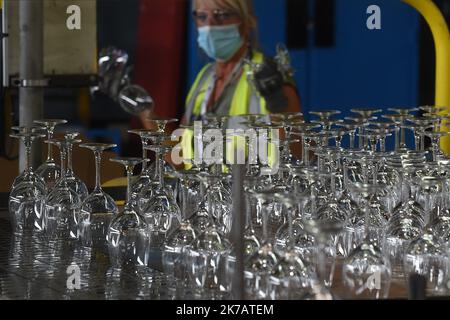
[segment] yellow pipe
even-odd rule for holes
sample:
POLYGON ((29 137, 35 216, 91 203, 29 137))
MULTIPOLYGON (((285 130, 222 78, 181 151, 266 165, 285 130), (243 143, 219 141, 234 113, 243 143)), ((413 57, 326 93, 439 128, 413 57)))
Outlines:
MULTIPOLYGON (((426 20, 431 30, 434 39, 436 54, 436 71, 435 94, 435 105, 449 107, 441 113, 446 114, 450 114, 450 33, 447 25, 445 19, 439 9, 432 0, 401 0, 415 8, 426 20)), ((441 138, 441 148, 446 154, 450 154, 450 137, 441 138)), ((448 127, 442 127, 441 130, 445 131, 449 131, 448 127)))

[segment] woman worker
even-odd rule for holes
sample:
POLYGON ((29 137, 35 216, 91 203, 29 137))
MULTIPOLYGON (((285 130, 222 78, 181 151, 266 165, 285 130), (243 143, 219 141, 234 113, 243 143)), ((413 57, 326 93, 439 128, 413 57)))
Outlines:
POLYGON ((279 71, 274 61, 266 57, 256 49, 256 21, 251 0, 193 0, 193 14, 198 32, 198 46, 214 61, 208 64, 199 72, 186 100, 186 108, 182 123, 189 124, 210 114, 216 115, 233 116, 248 114, 262 114, 286 112, 300 112, 300 99, 292 79, 283 76, 279 71), (251 61, 255 64, 260 64, 264 62, 264 68, 255 77, 255 85, 250 84, 247 76, 250 66, 245 60, 251 61))

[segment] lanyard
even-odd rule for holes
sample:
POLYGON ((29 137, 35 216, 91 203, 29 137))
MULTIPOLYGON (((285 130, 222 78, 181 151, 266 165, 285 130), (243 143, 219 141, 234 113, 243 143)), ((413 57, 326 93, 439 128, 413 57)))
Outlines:
MULTIPOLYGON (((203 117, 206 113, 207 109, 207 105, 211 97, 217 78, 217 76, 215 72, 214 72, 212 77, 209 81, 209 83, 205 93, 204 98, 201 105, 201 111, 200 115, 203 117)), ((244 63, 244 59, 241 59, 234 67, 230 77, 225 81, 223 92, 225 91, 229 84, 237 78, 244 63)))

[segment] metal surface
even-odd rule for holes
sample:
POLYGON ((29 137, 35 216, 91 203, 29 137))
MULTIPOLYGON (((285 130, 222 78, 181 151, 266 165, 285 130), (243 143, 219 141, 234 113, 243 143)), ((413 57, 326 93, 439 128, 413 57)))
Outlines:
POLYGON ((2 68, 3 66, 2 75, 2 80, 4 88, 9 86, 9 75, 8 54, 9 36, 8 31, 9 33, 8 22, 8 14, 9 10, 8 9, 10 0, 3 0, 2 17, 2 35, 3 33, 2 40, 2 68))
MULTIPOLYGON (((20 39, 20 79, 43 79, 43 73, 43 0, 34 0, 32 1, 19 1, 19 8, 20 15, 19 19, 20 39)), ((31 126, 34 119, 39 119, 43 117, 43 88, 37 87, 21 87, 19 90, 19 122, 20 126, 31 126)), ((32 150, 32 166, 37 167, 42 161, 41 144, 35 144, 32 150)), ((19 172, 23 171, 26 166, 25 148, 23 144, 20 144, 19 161, 19 172)))
POLYGON ((18 85, 21 87, 45 87, 49 85, 49 79, 20 79, 18 85))
MULTIPOLYGON (((99 253, 93 254, 87 249, 78 247, 67 241, 58 241, 51 243, 36 235, 26 234, 19 236, 12 233, 9 221, 4 218, 0 218, 0 299, 118 299, 168 299, 164 276, 159 271, 148 268, 144 270, 127 270, 122 272, 119 278, 112 275, 108 255, 99 253), (75 274, 66 268, 74 264, 80 268, 80 288, 68 286, 68 282, 72 284, 70 276, 75 274)), ((1 212, 0 217, 4 217, 5 212, 1 212)))

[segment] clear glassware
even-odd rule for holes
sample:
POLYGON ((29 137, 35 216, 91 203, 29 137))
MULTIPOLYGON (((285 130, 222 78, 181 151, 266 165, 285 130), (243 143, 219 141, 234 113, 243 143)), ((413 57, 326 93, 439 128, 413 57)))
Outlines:
MULTIPOLYGON (((60 169, 54 160, 53 157, 52 145, 50 143, 48 146, 47 158, 45 162, 36 169, 36 174, 42 177, 45 183, 47 188, 51 189, 56 182, 60 177, 60 169)), ((42 120, 35 120, 34 123, 42 126, 46 128, 47 134, 47 140, 51 140, 53 137, 55 126, 67 123, 67 120, 61 119, 44 119, 42 120)))
POLYGON ((430 218, 426 219, 428 223, 423 233, 417 238, 411 241, 404 254, 404 271, 406 283, 409 284, 409 275, 412 273, 423 275, 427 280, 427 294, 432 295, 445 293, 447 284, 449 258, 446 253, 447 239, 439 231, 441 225, 438 222, 442 216, 445 201, 444 196, 444 190, 445 178, 438 176, 425 176, 420 179, 421 190, 418 195, 425 197, 430 218))
MULTIPOLYGON (((85 183, 75 175, 73 168, 72 153, 73 155, 73 145, 81 142, 81 140, 77 139, 79 133, 75 132, 69 132, 64 134, 64 138, 67 149, 67 166, 65 171, 65 175, 63 176, 65 182, 68 186, 70 188, 76 192, 79 196, 82 202, 88 196, 89 192, 87 187, 85 183)), ((63 180, 63 179, 59 179, 57 183, 63 180)))
POLYGON ((354 108, 350 111, 359 115, 359 117, 360 121, 356 120, 359 118, 353 119, 351 120, 353 120, 360 123, 359 130, 358 128, 359 139, 359 143, 358 148, 362 149, 366 146, 367 140, 364 136, 365 132, 365 128, 369 123, 369 121, 378 119, 374 116, 374 115, 381 112, 382 110, 381 109, 373 108, 354 108))
POLYGON ((33 170, 31 163, 31 151, 32 143, 37 139, 46 137, 43 135, 29 130, 9 135, 10 136, 21 140, 25 146, 26 154, 26 168, 20 182, 15 185, 10 192, 8 201, 9 211, 13 218, 15 232, 21 233, 25 230, 32 230, 43 231, 44 227, 44 218, 41 209, 41 205, 46 193, 45 186, 42 180, 33 170))
POLYGON ((215 172, 210 174, 205 172, 200 172, 196 177, 201 180, 205 186, 205 191, 204 195, 206 204, 206 208, 210 217, 213 219, 219 231, 224 235, 228 235, 232 227, 232 200, 231 193, 226 184, 226 182, 232 177, 228 174, 224 173, 219 173, 218 167, 222 165, 217 165, 215 172))
POLYGON ((343 229, 345 222, 334 216, 322 216, 319 220, 316 209, 321 207, 317 205, 318 192, 314 186, 321 178, 317 171, 305 168, 304 173, 310 182, 311 185, 308 191, 309 197, 302 219, 303 227, 305 232, 314 238, 315 242, 314 261, 315 270, 319 281, 319 284, 329 288, 333 283, 336 253, 336 240, 343 229))
POLYGON ((206 228, 204 232, 198 235, 189 246, 185 246, 185 264, 187 267, 187 271, 189 278, 189 283, 194 292, 194 297, 204 299, 222 299, 228 296, 231 285, 228 281, 228 269, 229 265, 228 258, 232 251, 231 244, 223 235, 222 236, 213 223, 206 228))
POLYGON ((436 119, 432 119, 424 117, 409 117, 408 120, 410 122, 416 126, 416 128, 414 132, 415 133, 416 145, 416 150, 418 146, 418 150, 423 151, 425 150, 425 136, 426 130, 427 132, 429 128, 432 128, 437 124, 438 120, 436 119), (418 145, 416 136, 418 135, 419 139, 419 143, 418 145))
POLYGON ((431 139, 432 143, 432 151, 433 161, 435 162, 444 157, 443 153, 440 148, 440 141, 442 137, 449 136, 450 132, 436 131, 432 132, 426 132, 425 135, 431 139))
POLYGON ((405 136, 404 124, 407 119, 408 119, 409 115, 405 114, 386 114, 382 116, 382 117, 391 121, 395 124, 395 151, 398 153, 409 151, 408 150, 406 143, 405 136))
POLYGON ((287 209, 288 221, 288 240, 286 243, 287 247, 284 253, 274 267, 271 273, 270 280, 269 295, 271 299, 278 300, 276 299, 290 300, 303 298, 311 289, 313 281, 316 277, 314 271, 299 255, 295 249, 295 245, 296 241, 293 229, 293 222, 292 213, 297 207, 299 203, 304 201, 304 196, 294 195, 288 192, 283 192, 275 195, 284 205, 287 209))
POLYGON ((148 118, 150 119, 146 119, 146 121, 151 123, 155 125, 157 129, 158 132, 163 133, 166 131, 166 125, 172 123, 177 122, 180 120, 173 118, 148 118))
POLYGON ((141 129, 137 130, 128 130, 128 132, 134 134, 139 135, 142 145, 142 159, 143 157, 141 173, 132 181, 131 188, 131 204, 135 210, 139 210, 139 206, 138 199, 142 189, 148 186, 152 183, 152 177, 154 177, 154 170, 155 166, 148 165, 149 156, 148 155, 148 147, 150 144, 151 139, 153 135, 156 131, 152 130, 144 130, 141 129))
MULTIPOLYGON (((162 255, 162 263, 164 271, 168 279, 169 290, 175 291, 175 297, 182 297, 185 289, 189 286, 188 266, 186 264, 186 249, 196 238, 198 234, 194 229, 189 219, 188 218, 192 209, 188 210, 189 200, 189 188, 183 188, 181 194, 181 208, 182 220, 178 229, 176 229, 170 234, 168 236, 164 245, 162 255)), ((198 174, 198 170, 190 170, 178 171, 174 174, 184 183, 191 181, 193 176, 198 174)))
POLYGON ((90 247, 95 251, 107 253, 107 243, 106 238, 109 225, 112 219, 118 212, 118 208, 113 198, 104 191, 101 186, 101 156, 103 151, 115 147, 115 144, 93 143, 84 143, 79 146, 89 149, 93 152, 95 157, 96 179, 95 188, 83 202, 81 206, 80 214, 77 220, 78 230, 78 235, 83 246, 90 247))
POLYGON ((138 114, 146 110, 152 111, 154 107, 154 102, 145 89, 138 85, 132 84, 128 84, 123 87, 118 94, 117 101, 118 99, 119 103, 123 110, 131 114, 138 114))
POLYGON ((148 264, 150 239, 149 229, 144 217, 133 209, 131 202, 131 180, 133 173, 134 166, 142 162, 142 159, 136 158, 113 158, 109 160, 124 165, 127 175, 127 199, 125 204, 123 210, 113 217, 109 225, 106 239, 108 243, 109 255, 114 274, 120 276, 122 268, 136 272, 141 268, 145 268, 148 264))
MULTIPOLYGON (((30 179, 33 179, 34 183, 41 185, 43 189, 46 189, 44 180, 37 174, 36 174, 34 170, 31 171, 26 169, 20 173, 14 180, 12 184, 11 189, 12 189, 24 180, 30 181, 30 179)), ((45 137, 47 133, 44 133, 44 129, 40 127, 13 126, 11 128, 12 134, 19 133, 23 133, 27 134, 32 133, 39 134, 45 137)))
POLYGON ((362 243, 349 253, 349 255, 345 258, 343 266, 343 283, 345 287, 346 298, 357 299, 386 299, 389 295, 391 276, 391 271, 390 262, 384 255, 378 246, 377 241, 372 241, 369 230, 370 224, 370 211, 369 207, 371 198, 382 185, 372 185, 361 183, 356 183, 350 186, 356 192, 361 193, 364 199, 365 207, 364 211, 365 213, 365 237, 362 243))
POLYGON ((268 228, 268 219, 269 213, 268 204, 273 202, 276 192, 283 191, 283 189, 269 189, 267 190, 249 190, 250 195, 256 198, 261 204, 263 224, 263 236, 262 243, 258 251, 247 260, 244 266, 244 276, 246 295, 246 299, 270 299, 270 277, 275 266, 278 262, 279 258, 272 245, 269 239, 268 228))
POLYGON ((52 189, 46 196, 41 209, 44 215, 45 227, 45 233, 48 241, 61 240, 67 241, 71 239, 77 239, 77 217, 80 213, 80 209, 82 201, 81 196, 78 192, 70 187, 66 178, 66 161, 68 149, 75 143, 82 141, 80 140, 61 141, 54 139, 47 141, 47 142, 56 146, 60 149, 61 159, 60 171, 61 177, 52 189))
POLYGON ((403 272, 403 267, 404 253, 410 242, 420 235, 425 225, 423 208, 415 201, 406 182, 408 175, 415 171, 414 165, 407 165, 404 161, 402 165, 396 168, 399 172, 400 178, 400 203, 395 207, 386 227, 383 248, 384 253, 390 260, 392 271, 392 276, 394 280, 403 281, 404 277, 403 272))
MULTIPOLYGON (((159 182, 152 191, 150 198, 145 201, 140 203, 140 210, 151 230, 151 234, 152 238, 151 243, 151 248, 160 248, 164 245, 166 238, 171 232, 179 227, 181 220, 181 214, 180 209, 174 197, 172 189, 165 186, 163 167, 163 155, 172 150, 172 146, 168 145, 152 145, 148 148, 156 153, 157 155, 156 163, 157 165, 155 174, 159 182)), ((141 193, 145 191, 144 187, 141 193)))

